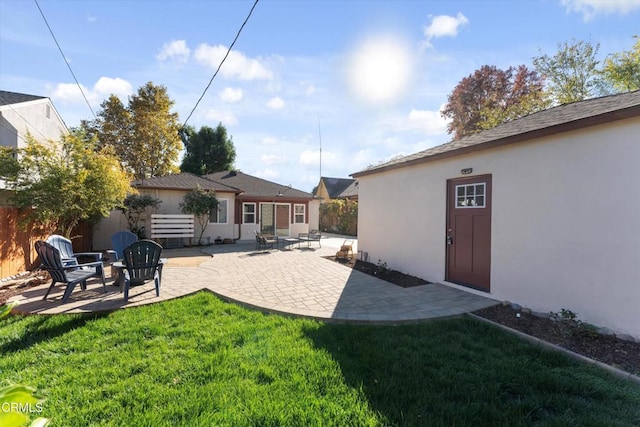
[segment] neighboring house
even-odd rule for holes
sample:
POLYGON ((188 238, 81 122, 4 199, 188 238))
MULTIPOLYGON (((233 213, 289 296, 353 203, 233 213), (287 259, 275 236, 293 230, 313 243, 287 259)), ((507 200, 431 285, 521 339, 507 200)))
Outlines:
POLYGON ((358 182, 356 179, 344 178, 321 177, 320 181, 315 192, 315 195, 320 198, 321 204, 335 199, 358 200, 358 182))
POLYGON ((50 141, 59 141, 61 136, 68 133, 68 129, 54 107, 50 99, 46 97, 5 91, 0 91, 0 145, 15 148, 24 148, 26 144, 26 137, 29 133, 33 138, 42 143, 46 143, 50 141))
MULTIPOLYGON (((181 214, 179 206, 185 194, 200 185, 203 189, 214 190, 219 203, 219 209, 212 214, 202 239, 213 242, 216 238, 238 240, 255 240, 255 231, 282 236, 296 236, 300 233, 318 228, 318 210, 319 202, 312 194, 239 172, 229 171, 211 174, 200 177, 189 173, 183 173, 136 181, 131 184, 142 194, 149 194, 162 201, 159 208, 152 213, 171 214, 181 214)), ((127 228, 126 217, 119 211, 113 211, 110 217, 101 221, 94 234, 94 247, 104 249, 111 248, 110 238, 113 233, 127 228)), ((144 216, 140 225, 145 226, 148 235, 150 233, 149 218, 144 216)), ((195 237, 199 236, 200 230, 196 219, 195 237)))
POLYGON ((640 338, 640 166, 640 91, 628 93, 576 102, 533 114, 476 134, 352 174, 360 183, 358 246, 372 260, 382 260, 391 267, 432 281, 463 285, 499 300, 508 300, 541 312, 558 312, 563 308, 576 312, 581 320, 640 338))
MULTIPOLYGON (((52 141, 56 142, 60 140, 61 135, 68 133, 68 129, 54 107, 50 99, 46 97, 12 92, 0 90, 0 146, 21 149, 26 147, 27 135, 31 135, 36 140, 44 144, 48 144, 52 141)), ((5 188, 5 183, 0 176, 0 205, 7 204, 9 195, 5 188)))

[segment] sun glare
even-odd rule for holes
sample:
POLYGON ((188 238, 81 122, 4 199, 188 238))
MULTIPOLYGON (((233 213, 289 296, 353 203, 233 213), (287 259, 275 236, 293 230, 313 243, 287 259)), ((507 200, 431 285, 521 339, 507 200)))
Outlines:
POLYGON ((409 82, 411 74, 411 55, 403 42, 393 37, 379 37, 367 40, 359 46, 353 54, 348 65, 349 84, 352 91, 361 99, 367 102, 381 103, 392 102, 398 99, 405 91, 409 82))

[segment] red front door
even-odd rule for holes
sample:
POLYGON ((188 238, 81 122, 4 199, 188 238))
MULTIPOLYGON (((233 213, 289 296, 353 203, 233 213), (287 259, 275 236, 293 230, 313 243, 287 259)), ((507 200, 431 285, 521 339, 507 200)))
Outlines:
POLYGON ((447 192, 447 236, 446 240, 447 254, 446 280, 488 292, 490 288, 491 220, 491 174, 473 177, 449 180, 447 192))

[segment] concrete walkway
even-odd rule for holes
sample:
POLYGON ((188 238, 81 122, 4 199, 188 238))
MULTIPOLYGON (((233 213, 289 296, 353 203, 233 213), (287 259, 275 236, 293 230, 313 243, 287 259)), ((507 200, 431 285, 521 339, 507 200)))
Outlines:
POLYGON ((202 248, 163 250, 163 256, 170 259, 164 269, 160 297, 156 297, 153 283, 131 288, 129 302, 125 305, 122 295, 109 278, 106 295, 99 281, 90 281, 86 290, 75 289, 68 303, 61 304, 63 286, 55 287, 46 301, 41 301, 49 284, 26 290, 23 294, 11 300, 20 302, 15 311, 34 314, 79 313, 108 311, 158 302, 187 295, 206 289, 225 299, 266 311, 326 320, 365 322, 404 322, 459 315, 496 304, 496 301, 440 284, 431 284, 410 288, 402 288, 321 257, 327 255, 334 255, 344 238, 323 236, 321 249, 315 242, 311 248, 298 249, 295 244, 290 250, 256 251, 253 243, 219 245, 202 248))

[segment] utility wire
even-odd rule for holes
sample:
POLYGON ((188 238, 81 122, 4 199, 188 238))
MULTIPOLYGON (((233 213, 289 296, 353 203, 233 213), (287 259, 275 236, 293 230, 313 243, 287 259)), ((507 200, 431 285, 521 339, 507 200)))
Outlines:
POLYGON ((38 0, 34 0, 35 3, 46 25, 49 30, 51 35, 63 58, 81 93, 92 114, 95 119, 97 119, 96 115, 91 106, 82 88, 67 59, 62 50, 42 10, 39 5, 38 0))
POLYGON ((229 55, 232 49, 240 35, 245 25, 248 21, 252 14, 259 0, 255 0, 255 1, 247 16, 245 20, 238 31, 233 41, 229 47, 225 55, 218 66, 216 70, 205 89, 186 119, 183 124, 183 128, 185 127, 190 118, 193 114, 217 75, 225 61, 229 55))

